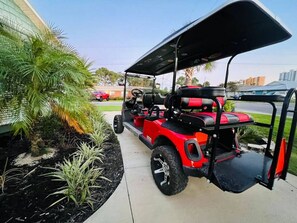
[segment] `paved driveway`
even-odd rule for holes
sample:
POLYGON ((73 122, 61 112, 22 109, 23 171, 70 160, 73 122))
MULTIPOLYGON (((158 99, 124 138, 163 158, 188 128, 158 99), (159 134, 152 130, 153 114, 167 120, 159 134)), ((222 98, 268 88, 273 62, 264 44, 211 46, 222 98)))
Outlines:
MULTIPOLYGON (((118 136, 121 146, 124 163, 125 171, 122 181, 115 192, 103 206, 86 221, 86 223, 159 223, 180 223, 184 222, 215 223, 239 223, 237 222, 256 223, 274 222, 297 223, 297 178, 289 174, 287 182, 281 180, 275 182, 274 190, 271 191, 259 185, 257 185, 246 191, 240 194, 234 194, 227 192, 223 192, 212 184, 207 183, 205 178, 196 178, 190 177, 187 188, 179 194, 174 196, 166 196, 161 193, 156 186, 151 175, 149 162, 150 160, 151 151, 140 142, 135 136, 125 129, 123 133, 118 136)), ((119 112, 111 112, 106 114, 106 117, 111 124, 114 115, 119 112)))

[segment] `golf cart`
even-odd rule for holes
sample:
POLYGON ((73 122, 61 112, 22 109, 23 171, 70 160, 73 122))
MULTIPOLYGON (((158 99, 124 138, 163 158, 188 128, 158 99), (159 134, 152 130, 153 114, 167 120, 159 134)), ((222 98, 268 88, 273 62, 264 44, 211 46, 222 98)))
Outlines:
POLYGON ((297 104, 293 109, 289 109, 290 100, 293 95, 297 96, 296 89, 290 89, 285 97, 276 95, 242 95, 240 100, 267 103, 272 106, 272 115, 270 124, 255 122, 249 114, 234 112, 225 112, 223 107, 226 102, 226 90, 229 72, 229 66, 233 58, 239 54, 283 41, 291 37, 290 32, 259 2, 255 0, 233 0, 222 6, 210 14, 195 21, 176 31, 147 53, 125 71, 124 98, 126 97, 127 78, 136 76, 154 79, 158 76, 172 72, 173 79, 171 92, 166 96, 159 95, 153 85, 151 92, 144 92, 140 89, 136 88, 132 90, 132 98, 124 100, 121 114, 114 117, 113 127, 116 133, 122 133, 125 128, 129 130, 143 142, 146 146, 152 150, 151 163, 152 174, 156 184, 162 193, 169 195, 177 194, 187 186, 188 176, 205 177, 212 183, 224 191, 240 193, 258 183, 272 190, 275 178, 286 179, 287 171, 295 133, 297 117, 297 104), (224 87, 207 87, 185 86, 176 89, 176 76, 178 70, 200 65, 230 56, 227 66, 224 87), (269 129, 268 142, 264 154, 251 151, 243 152, 237 140, 238 128, 249 125, 255 125, 269 129), (283 103, 274 152, 270 152, 274 124, 276 117, 276 102, 283 103), (283 137, 286 118, 288 112, 293 113, 291 129, 287 143, 283 137))

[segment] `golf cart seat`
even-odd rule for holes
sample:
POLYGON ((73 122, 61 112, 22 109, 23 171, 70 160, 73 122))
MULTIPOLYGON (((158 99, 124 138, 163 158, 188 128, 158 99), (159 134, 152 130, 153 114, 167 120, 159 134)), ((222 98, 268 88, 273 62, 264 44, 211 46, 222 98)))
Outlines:
MULTIPOLYGON (((177 116, 177 120, 183 123, 194 126, 204 128, 211 130, 215 125, 216 121, 217 113, 213 111, 213 107, 217 105, 214 101, 215 98, 222 107, 226 101, 225 89, 220 87, 193 87, 195 86, 187 87, 186 86, 178 89, 177 92, 177 104, 181 113, 177 116), (201 109, 201 112, 186 111, 184 109, 201 109)), ((247 114, 236 112, 222 112, 220 123, 220 128, 227 128, 246 125, 247 124, 251 124, 255 121, 247 114)))
MULTIPOLYGON (((217 113, 215 112, 189 112, 187 113, 181 113, 178 119, 181 122, 199 127, 204 127, 210 130, 214 127, 216 120, 217 113)), ((221 118, 220 122, 221 128, 228 128, 240 126, 243 126, 247 124, 251 124, 254 122, 252 118, 247 114, 236 112, 223 112, 221 116, 221 118)))
POLYGON ((151 93, 144 93, 142 99, 142 101, 144 108, 151 108, 155 105, 163 105, 166 97, 161 95, 158 93, 153 93, 149 92, 151 93))
POLYGON ((146 115, 145 119, 152 121, 156 120, 162 117, 163 117, 164 110, 160 109, 159 105, 163 105, 166 97, 159 94, 160 93, 156 93, 148 92, 150 93, 145 93, 142 98, 143 107, 148 109, 146 113, 146 115))

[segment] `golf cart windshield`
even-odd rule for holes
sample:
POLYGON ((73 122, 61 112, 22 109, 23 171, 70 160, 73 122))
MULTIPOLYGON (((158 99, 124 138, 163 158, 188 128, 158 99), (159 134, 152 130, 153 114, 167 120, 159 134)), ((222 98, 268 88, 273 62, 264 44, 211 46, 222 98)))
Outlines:
POLYGON ((166 38, 159 44, 142 57, 134 64, 126 70, 126 72, 147 74, 150 75, 159 75, 175 71, 175 62, 178 57, 177 70, 195 66, 220 59, 232 56, 283 41, 291 37, 290 32, 282 25, 280 21, 259 2, 255 0, 233 0, 225 4, 206 16, 198 19, 187 25, 166 38))

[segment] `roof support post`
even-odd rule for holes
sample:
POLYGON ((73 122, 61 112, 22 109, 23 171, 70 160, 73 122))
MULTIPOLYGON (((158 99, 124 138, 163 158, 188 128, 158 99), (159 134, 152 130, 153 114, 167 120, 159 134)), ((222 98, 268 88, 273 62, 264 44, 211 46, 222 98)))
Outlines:
POLYGON ((127 83, 127 71, 124 76, 124 87, 123 98, 125 102, 126 95, 126 91, 127 85, 126 87, 127 83))
POLYGON ((175 92, 176 80, 178 65, 178 48, 179 42, 182 36, 181 34, 176 42, 175 47, 175 61, 174 68, 173 77, 172 88, 171 93, 173 94, 175 92))
POLYGON ((224 88, 227 88, 227 85, 229 73, 229 66, 231 62, 233 59, 237 54, 236 54, 232 56, 229 60, 227 64, 226 74, 225 77, 224 88))
POLYGON ((155 87, 156 82, 156 78, 154 74, 153 84, 152 82, 153 86, 152 87, 152 92, 154 95, 155 89, 156 85, 155 87))

